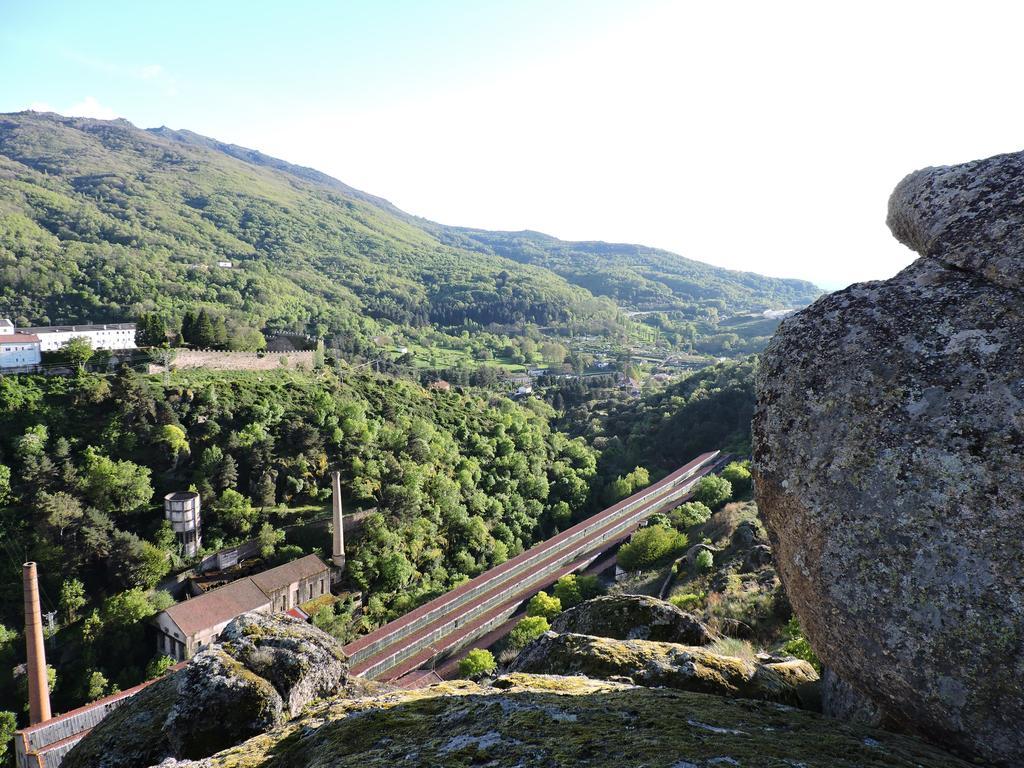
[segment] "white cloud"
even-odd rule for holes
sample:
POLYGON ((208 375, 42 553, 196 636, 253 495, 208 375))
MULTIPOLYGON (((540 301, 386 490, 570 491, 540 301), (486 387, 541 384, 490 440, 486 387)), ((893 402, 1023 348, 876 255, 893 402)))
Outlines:
POLYGON ((151 64, 142 67, 139 71, 139 76, 144 80, 150 80, 158 78, 164 74, 163 67, 158 64, 151 64))
POLYGON ((102 104, 93 96, 87 96, 80 101, 64 109, 57 108, 44 101, 32 101, 26 109, 37 112, 54 112, 65 116, 84 117, 107 120, 115 119, 119 116, 115 110, 102 104))

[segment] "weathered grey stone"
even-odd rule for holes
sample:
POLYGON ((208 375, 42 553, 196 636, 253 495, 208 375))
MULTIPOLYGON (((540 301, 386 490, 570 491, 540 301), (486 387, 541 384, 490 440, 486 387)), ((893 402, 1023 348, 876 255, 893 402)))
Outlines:
POLYGON ((270 682, 250 671, 217 645, 197 654, 179 677, 177 696, 164 725, 173 756, 195 758, 205 757, 249 738, 284 721, 284 707, 281 697, 270 682))
POLYGON ((194 762, 174 762, 160 768, 393 768, 397 766, 488 766, 492 768, 632 768, 639 766, 777 768, 784 766, 827 768, 967 768, 968 764, 915 739, 848 724, 771 702, 732 699, 670 689, 653 689, 576 677, 512 674, 498 678, 490 688, 462 680, 361 699, 333 699, 309 708, 299 718, 214 757, 194 762))
POLYGON ((822 712, 830 717, 841 720, 880 728, 886 719, 882 712, 875 703, 837 675, 830 669, 824 668, 821 675, 821 692, 822 712))
POLYGON ((1024 473, 1024 297, 1020 290, 1024 276, 1024 167, 1021 154, 922 172, 903 180, 890 201, 889 223, 898 237, 925 255, 889 281, 860 284, 830 295, 784 322, 761 359, 754 430, 757 499, 768 526, 778 570, 801 623, 823 662, 904 725, 973 756, 1007 765, 1024 766, 1024 473))
POLYGON ((225 628, 220 639, 226 652, 252 672, 270 682, 281 697, 287 714, 292 717, 313 700, 335 692, 347 677, 346 659, 339 642, 312 625, 284 617, 253 613, 241 616, 225 628))
POLYGON ((577 634, 547 632, 524 648, 510 666, 512 672, 551 674, 577 674, 600 679, 628 679, 639 685, 665 687, 719 695, 770 700, 798 706, 801 701, 800 687, 818 681, 818 675, 808 662, 797 659, 766 663, 717 654, 704 648, 643 640, 621 640, 577 634))
POLYGON ((712 641, 714 636, 707 626, 691 614, 666 601, 643 595, 609 595, 591 599, 561 613, 552 621, 551 630, 560 633, 574 633, 621 639, 643 639, 692 645, 702 645, 712 641))
POLYGON ((283 723, 317 698, 337 693, 347 687, 347 665, 339 642, 316 628, 288 616, 254 613, 241 616, 225 628, 220 642, 197 654, 185 668, 150 686, 99 724, 64 760, 66 768, 144 768, 169 757, 198 759, 215 753, 283 723))

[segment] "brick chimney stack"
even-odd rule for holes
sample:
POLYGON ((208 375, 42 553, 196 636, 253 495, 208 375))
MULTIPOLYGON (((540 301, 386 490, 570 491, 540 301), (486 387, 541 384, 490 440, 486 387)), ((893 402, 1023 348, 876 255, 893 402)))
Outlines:
POLYGON ((343 569, 345 564, 344 535, 343 526, 340 471, 332 471, 333 509, 333 538, 332 561, 336 568, 343 569))
POLYGON ((29 700, 30 724, 35 724, 51 719, 49 689, 39 595, 36 562, 23 563, 24 604, 25 608, 25 633, 27 648, 27 665, 29 700))

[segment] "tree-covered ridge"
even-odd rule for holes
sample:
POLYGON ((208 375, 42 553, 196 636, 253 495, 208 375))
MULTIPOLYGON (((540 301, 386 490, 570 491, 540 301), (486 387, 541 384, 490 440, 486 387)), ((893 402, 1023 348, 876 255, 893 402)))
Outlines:
MULTIPOLYGON (((64 709, 88 699, 93 672, 124 688, 142 679, 155 650, 142 636, 142 621, 167 598, 145 595, 165 574, 185 567, 162 511, 162 494, 194 487, 202 494, 203 542, 206 550, 258 536, 270 558, 293 559, 297 542, 282 543, 281 527, 305 517, 326 515, 332 467, 341 469, 347 509, 371 509, 360 535, 349 542, 349 575, 368 597, 367 619, 379 624, 510 557, 585 511, 596 472, 596 453, 581 440, 572 440, 548 427, 553 414, 541 401, 519 404, 503 398, 427 390, 410 381, 326 367, 313 372, 213 373, 194 371, 161 378, 139 376, 127 370, 115 376, 0 377, 0 542, 0 625, 19 627, 20 561, 39 561, 45 608, 61 610, 61 630, 51 662, 58 668, 57 700, 64 709)), ((7 663, 0 670, 0 710, 15 708, 14 683, 7 663)), ((0 640, 0 660, 20 653, 20 644, 0 640)), ((323 533, 312 545, 326 547, 329 538, 323 533)))
POLYGON ((596 295, 607 296, 630 308, 663 310, 684 309, 692 305, 714 306, 721 310, 740 311, 758 311, 807 305, 822 293, 811 283, 800 280, 773 278, 754 273, 723 269, 683 257, 671 252, 639 245, 598 242, 569 242, 534 231, 497 232, 455 227, 437 227, 437 231, 442 240, 465 248, 476 249, 547 268, 596 295))
POLYGON ((447 246, 366 195, 273 165, 250 162, 172 131, 140 131, 124 121, 109 122, 21 112, 0 118, 0 306, 18 320, 31 323, 122 319, 157 309, 179 317, 186 307, 215 306, 237 325, 308 333, 371 332, 374 319, 405 325, 479 323, 579 324, 601 328, 617 323, 617 308, 541 268, 447 246))
POLYGON ((205 307, 226 318, 231 337, 250 337, 254 331, 280 331, 368 339, 385 327, 531 325, 598 334, 621 333, 627 324, 618 306, 686 311, 659 322, 678 324, 716 310, 727 314, 807 303, 817 292, 808 284, 722 270, 654 249, 596 243, 565 243, 537 233, 495 233, 446 227, 406 214, 380 198, 358 191, 321 173, 184 131, 140 130, 125 121, 101 121, 27 112, 0 116, 0 312, 23 324, 124 320, 155 311, 179 322, 185 310, 205 307))

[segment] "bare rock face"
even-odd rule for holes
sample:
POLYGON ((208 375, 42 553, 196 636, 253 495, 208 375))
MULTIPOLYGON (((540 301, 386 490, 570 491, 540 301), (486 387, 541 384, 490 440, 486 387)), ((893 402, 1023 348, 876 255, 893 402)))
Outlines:
POLYGON ((1024 765, 1024 460, 1024 154, 913 173, 898 186, 890 200, 889 224, 896 236, 923 256, 889 281, 861 284, 825 297, 783 323, 762 358, 754 425, 755 475, 758 501, 767 523, 780 575, 803 627, 823 662, 902 725, 979 759, 1009 766, 1024 765))
POLYGON ((620 640, 576 634, 548 632, 525 647, 510 666, 510 671, 537 674, 578 674, 593 678, 630 681, 639 685, 664 687, 723 696, 769 700, 797 706, 801 703, 801 687, 815 683, 819 677, 809 663, 798 659, 787 659, 763 663, 714 653, 704 648, 643 640, 620 640))
POLYGON ((564 611, 553 620, 551 627, 557 633, 574 633, 621 639, 642 639, 691 645, 704 645, 715 639, 710 629, 695 617, 666 601, 643 595, 608 595, 592 599, 564 611))
POLYGON ((348 667, 339 642, 319 629, 287 616, 250 613, 237 618, 223 631, 220 642, 198 653, 185 668, 148 687, 102 721, 64 758, 63 768, 145 768, 167 758, 201 759, 278 726, 316 699, 336 693, 346 688, 348 667))

